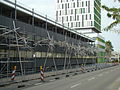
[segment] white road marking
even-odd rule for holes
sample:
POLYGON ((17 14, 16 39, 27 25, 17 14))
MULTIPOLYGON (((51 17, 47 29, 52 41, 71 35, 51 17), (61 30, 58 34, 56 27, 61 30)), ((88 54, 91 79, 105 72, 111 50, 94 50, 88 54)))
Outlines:
POLYGON ((48 81, 55 81, 55 79, 51 80, 48 81))
POLYGON ((37 84, 33 84, 36 85, 41 85, 43 83, 35 83, 37 84))
POLYGON ((76 84, 70 87, 71 88, 77 87, 77 86, 81 84, 82 83, 77 83, 79 84, 76 84))
POLYGON ((94 78, 96 77, 91 77, 93 78, 88 79, 88 81, 96 79, 94 78))

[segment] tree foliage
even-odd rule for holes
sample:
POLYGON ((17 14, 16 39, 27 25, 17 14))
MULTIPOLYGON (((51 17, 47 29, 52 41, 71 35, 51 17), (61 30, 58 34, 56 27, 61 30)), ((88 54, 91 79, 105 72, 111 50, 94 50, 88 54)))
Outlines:
POLYGON ((105 42, 105 50, 108 57, 112 56, 111 55, 112 50, 113 52, 113 47, 111 41, 109 41, 109 40, 105 42))
MULTIPOLYGON (((111 8, 107 7, 108 6, 103 5, 102 8, 107 11, 107 17, 112 18, 114 21, 108 26, 103 30, 107 31, 110 30, 117 25, 120 24, 120 8, 113 8, 115 7, 111 8)), ((120 3, 120 0, 118 0, 119 1, 120 3)), ((115 1, 117 0, 113 0, 115 1)))

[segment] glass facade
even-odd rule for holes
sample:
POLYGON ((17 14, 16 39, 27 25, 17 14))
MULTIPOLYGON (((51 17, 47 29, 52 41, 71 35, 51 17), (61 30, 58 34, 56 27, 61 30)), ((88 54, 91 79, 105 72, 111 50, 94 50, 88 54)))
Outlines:
POLYGON ((100 10, 101 4, 101 0, 95 0, 94 3, 94 25, 97 30, 101 30, 101 8, 100 10))
POLYGON ((96 39, 97 43, 96 43, 99 51, 97 55, 98 56, 97 61, 99 63, 104 63, 105 61, 105 40, 100 36, 99 35, 96 39))

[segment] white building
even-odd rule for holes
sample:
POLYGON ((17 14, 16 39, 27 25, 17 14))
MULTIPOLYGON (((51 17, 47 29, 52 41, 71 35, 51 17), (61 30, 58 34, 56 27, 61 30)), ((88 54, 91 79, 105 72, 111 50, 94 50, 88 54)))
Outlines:
POLYGON ((56 19, 58 23, 63 24, 63 25, 76 30, 79 32, 84 33, 86 35, 90 36, 90 37, 95 37, 97 35, 93 35, 91 36, 91 33, 94 34, 92 33, 96 34, 94 33, 100 33, 101 29, 101 10, 100 8, 101 4, 101 0, 57 0, 56 15, 56 19))

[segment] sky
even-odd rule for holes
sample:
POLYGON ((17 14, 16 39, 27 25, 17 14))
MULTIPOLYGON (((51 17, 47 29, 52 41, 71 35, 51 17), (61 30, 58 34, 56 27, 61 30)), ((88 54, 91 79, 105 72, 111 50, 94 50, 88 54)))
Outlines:
MULTIPOLYGON (((46 15, 52 19, 56 20, 55 19, 55 15, 56 5, 56 0, 17 0, 18 3, 20 3, 25 6, 29 8, 30 9, 34 8, 34 9, 42 15, 46 15)), ((111 41, 115 51, 120 52, 120 34, 119 34, 112 32, 102 32, 101 34, 105 39, 106 41, 109 40, 111 41)), ((102 9, 101 12, 102 10, 101 15, 102 15, 101 22, 102 29, 109 25, 113 20, 108 18, 107 19, 106 12, 106 11, 102 9)), ((120 3, 116 2, 112 2, 115 0, 101 0, 102 5, 106 5, 110 7, 119 7, 120 5, 120 3)), ((120 25, 119 26, 118 24, 117 29, 120 29, 120 25)))

